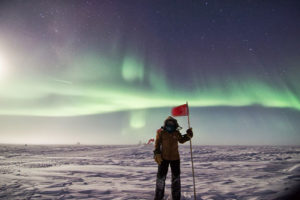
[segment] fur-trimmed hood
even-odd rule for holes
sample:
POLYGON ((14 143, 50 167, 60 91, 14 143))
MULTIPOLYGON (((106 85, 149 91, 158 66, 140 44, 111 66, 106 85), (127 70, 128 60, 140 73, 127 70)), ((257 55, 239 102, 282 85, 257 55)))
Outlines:
POLYGON ((179 126, 181 128, 178 123, 176 119, 171 116, 169 116, 165 119, 164 124, 162 128, 164 131, 166 126, 167 121, 173 121, 175 123, 176 127, 176 130, 179 126))

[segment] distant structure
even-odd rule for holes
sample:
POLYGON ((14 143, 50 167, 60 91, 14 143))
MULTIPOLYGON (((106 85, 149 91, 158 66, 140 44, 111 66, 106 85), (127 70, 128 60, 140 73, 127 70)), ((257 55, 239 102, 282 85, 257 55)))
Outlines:
POLYGON ((147 145, 154 143, 154 138, 152 138, 148 140, 147 145))
POLYGON ((80 145, 80 142, 77 142, 76 145, 80 145))
POLYGON ((144 145, 152 145, 154 142, 155 141, 154 138, 150 138, 152 139, 149 139, 147 143, 144 142, 143 144, 141 140, 140 142, 139 140, 138 145, 146 146, 144 145))

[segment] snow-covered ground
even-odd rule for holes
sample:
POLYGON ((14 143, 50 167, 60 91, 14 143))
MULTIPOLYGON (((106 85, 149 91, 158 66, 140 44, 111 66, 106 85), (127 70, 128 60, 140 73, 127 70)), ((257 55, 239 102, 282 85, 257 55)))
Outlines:
MULTIPOLYGON (((152 157, 153 145, 129 146, 95 146, 71 145, 67 146, 9 145, 0 145, 0 199, 105 199, 109 200, 114 199, 153 199, 157 166, 152 157)), ((197 199, 275 199, 290 192, 296 186, 300 184, 300 147, 276 146, 193 146, 196 183, 197 199)), ((193 185, 189 145, 180 145, 181 161, 182 199, 193 199, 193 185)), ((170 169, 166 183, 166 199, 170 199, 170 169)))

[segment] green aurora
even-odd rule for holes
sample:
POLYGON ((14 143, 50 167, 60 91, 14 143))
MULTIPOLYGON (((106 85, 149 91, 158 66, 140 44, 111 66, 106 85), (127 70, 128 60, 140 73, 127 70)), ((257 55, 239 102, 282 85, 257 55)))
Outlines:
MULTIPOLYGON (((95 1, 92 5, 84 1, 77 4, 73 2, 23 1, 0 1, 0 143, 73 144, 79 142, 83 144, 134 144, 155 137, 156 131, 170 113, 171 107, 183 104, 188 101, 190 107, 191 125, 195 133, 194 144, 281 144, 299 144, 300 94, 300 76, 299 7, 298 3, 243 2, 231 4, 225 1, 207 2, 183 2, 155 4, 151 1, 137 2, 129 5, 122 1, 95 1)), ((178 117, 178 121, 183 128, 182 133, 187 128, 186 117, 178 117)))
POLYGON ((241 81, 233 78, 221 79, 207 79, 204 85, 200 75, 199 79, 195 78, 197 83, 194 88, 187 90, 174 84, 169 83, 166 75, 160 72, 153 70, 158 68, 154 67, 146 71, 143 61, 132 56, 126 57, 120 62, 112 62, 108 60, 104 61, 98 58, 88 56, 82 60, 75 61, 72 67, 66 67, 72 71, 66 70, 55 75, 38 74, 19 77, 11 75, 0 81, 2 82, 0 87, 1 103, 0 114, 5 115, 53 116, 72 116, 97 114, 130 110, 176 106, 188 102, 191 107, 224 106, 241 106, 260 105, 265 107, 284 108, 288 108, 296 110, 300 110, 300 104, 299 97, 283 82, 277 87, 257 78, 246 77, 241 81))

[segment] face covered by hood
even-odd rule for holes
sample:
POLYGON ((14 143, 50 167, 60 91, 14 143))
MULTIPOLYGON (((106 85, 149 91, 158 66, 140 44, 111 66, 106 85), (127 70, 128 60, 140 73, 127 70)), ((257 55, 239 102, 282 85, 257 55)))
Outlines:
POLYGON ((178 123, 176 119, 170 116, 164 121, 164 125, 163 129, 170 133, 174 132, 179 127, 178 123))

